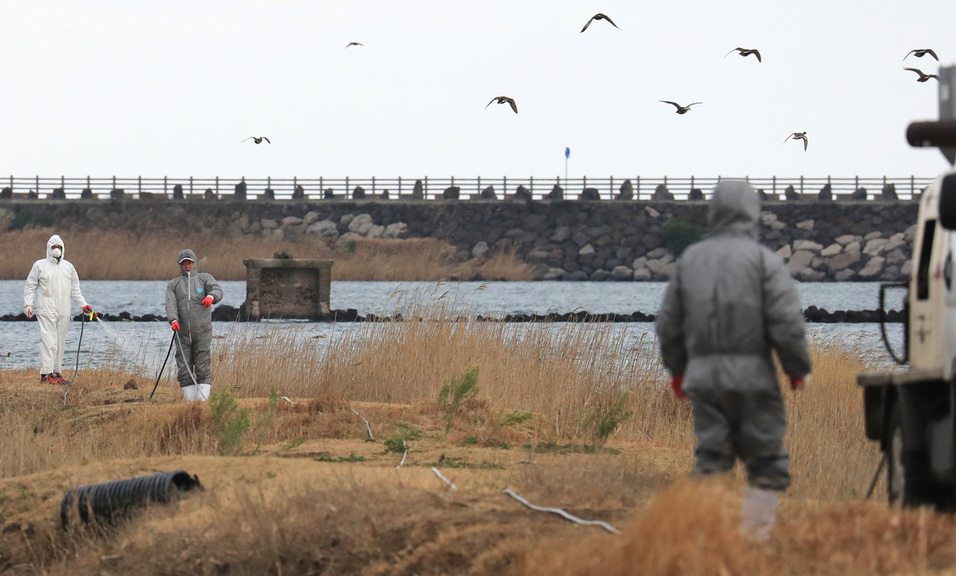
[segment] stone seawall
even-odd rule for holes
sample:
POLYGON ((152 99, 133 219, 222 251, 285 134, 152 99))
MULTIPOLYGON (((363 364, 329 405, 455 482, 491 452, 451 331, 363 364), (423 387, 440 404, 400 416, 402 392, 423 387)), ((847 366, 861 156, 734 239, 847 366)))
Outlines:
MULTIPOLYGON (((488 256, 510 249, 533 267, 535 280, 600 280, 633 281, 668 279, 676 254, 706 232, 706 201, 436 201, 328 200, 324 201, 158 200, 85 201, 81 200, 13 200, 0 203, 0 230, 29 226, 94 227, 143 231, 211 231, 224 234, 292 239, 308 235, 333 244, 360 238, 401 238, 432 237, 454 244, 462 259, 488 256)), ((796 279, 807 281, 900 281, 907 278, 919 201, 869 202, 796 201, 763 202, 759 240, 784 258, 796 279)))

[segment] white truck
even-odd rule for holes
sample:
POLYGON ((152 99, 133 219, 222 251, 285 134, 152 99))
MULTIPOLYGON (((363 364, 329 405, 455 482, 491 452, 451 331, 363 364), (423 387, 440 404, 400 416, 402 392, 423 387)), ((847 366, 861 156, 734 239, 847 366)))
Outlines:
MULTIPOLYGON (((956 277, 956 170, 952 167, 937 178, 922 192, 912 255, 912 273, 908 283, 880 285, 880 309, 884 310, 885 290, 895 287, 905 288, 903 354, 893 350, 883 325, 884 341, 890 354, 905 370, 858 374, 857 381, 863 390, 865 431, 867 438, 878 441, 888 463, 887 492, 890 503, 908 506, 931 505, 946 511, 956 510, 956 277)), ((956 155, 956 119, 913 123, 907 129, 907 139, 912 146, 938 146, 952 164, 956 155)))

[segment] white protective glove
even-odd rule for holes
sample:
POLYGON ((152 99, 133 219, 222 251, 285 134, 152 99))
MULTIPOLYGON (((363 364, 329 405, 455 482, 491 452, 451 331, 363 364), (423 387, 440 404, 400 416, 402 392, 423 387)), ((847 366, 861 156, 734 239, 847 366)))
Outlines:
POLYGON ((25 313, 28 319, 32 319, 33 315, 33 309, 32 305, 26 305, 25 308, 25 313))

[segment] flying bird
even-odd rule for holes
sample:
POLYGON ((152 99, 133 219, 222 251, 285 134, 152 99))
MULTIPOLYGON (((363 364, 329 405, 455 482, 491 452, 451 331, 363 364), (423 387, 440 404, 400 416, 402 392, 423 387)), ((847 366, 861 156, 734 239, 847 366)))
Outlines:
POLYGON ((602 13, 597 13, 589 19, 580 32, 582 33, 587 29, 594 20, 606 20, 614 27, 619 29, 619 27, 606 15, 602 13))
POLYGON ((791 139, 798 140, 802 140, 804 145, 804 149, 806 152, 808 144, 808 140, 806 132, 794 132, 786 138, 784 142, 791 139))
POLYGON ((917 82, 927 82, 930 78, 934 78, 940 81, 938 75, 934 74, 929 74, 925 73, 920 70, 915 68, 910 68, 908 67, 903 70, 913 71, 919 75, 917 82))
POLYGON ((697 104, 701 104, 703 102, 694 102, 685 106, 683 106, 675 102, 669 101, 660 100, 660 102, 667 103, 672 105, 676 107, 676 114, 684 114, 688 112, 692 106, 697 104))
POLYGON ((262 136, 251 136, 241 141, 244 142, 251 139, 253 140, 255 144, 261 144, 263 140, 266 142, 271 144, 271 142, 268 137, 262 136))
POLYGON ((347 48, 353 46, 364 46, 364 44, 354 41, 352 41, 348 43, 345 48, 347 48))
POLYGON ((939 60, 935 52, 931 49, 916 49, 912 50, 904 57, 903 61, 907 57, 912 54, 916 57, 920 58, 928 54, 933 57, 936 61, 940 61, 939 60))
POLYGON ((758 62, 762 62, 761 55, 757 49, 750 49, 739 47, 737 47, 728 52, 725 57, 736 50, 743 58, 750 55, 755 55, 758 61, 758 62))
POLYGON ((492 103, 502 104, 507 103, 509 104, 516 115, 518 112, 516 104, 514 99, 506 96, 498 96, 492 99, 486 106, 486 109, 492 103))

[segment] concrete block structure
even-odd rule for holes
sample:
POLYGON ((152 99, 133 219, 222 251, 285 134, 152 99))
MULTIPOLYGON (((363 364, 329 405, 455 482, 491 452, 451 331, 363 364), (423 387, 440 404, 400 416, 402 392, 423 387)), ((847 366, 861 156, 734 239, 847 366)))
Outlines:
POLYGON ((273 318, 280 319, 304 319, 317 320, 326 319, 330 313, 330 293, 332 260, 283 258, 271 259, 243 259, 247 271, 246 285, 247 293, 243 307, 248 318, 254 321, 273 318))

